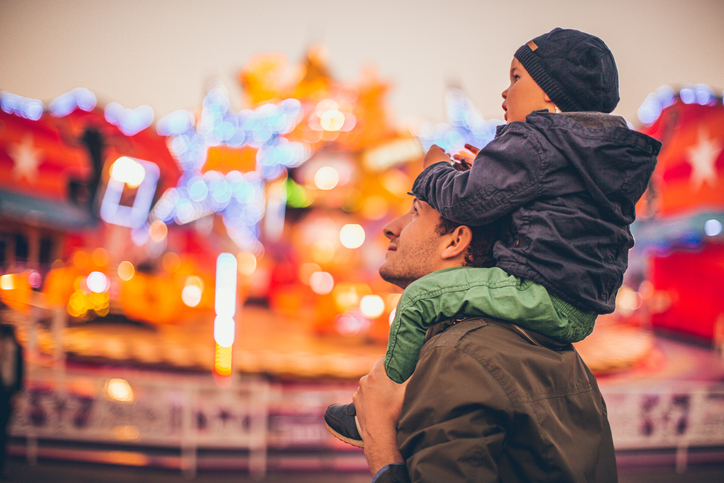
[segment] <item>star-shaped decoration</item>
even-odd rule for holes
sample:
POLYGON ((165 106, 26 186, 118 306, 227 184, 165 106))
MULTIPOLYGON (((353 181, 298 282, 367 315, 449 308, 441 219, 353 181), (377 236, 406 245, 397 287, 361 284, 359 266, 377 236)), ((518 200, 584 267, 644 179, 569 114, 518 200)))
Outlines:
POLYGON ((37 180, 38 172, 38 167, 42 162, 40 158, 42 150, 35 148, 32 133, 27 133, 20 144, 14 144, 10 146, 8 153, 15 163, 12 171, 14 180, 18 181, 24 177, 32 184, 37 180))
MULTIPOLYGON (((265 186, 283 173, 286 168, 298 166, 310 156, 301 143, 288 141, 284 136, 293 130, 302 119, 303 112, 301 103, 293 98, 274 104, 269 103, 237 113, 232 112, 224 86, 216 85, 210 89, 204 100, 202 113, 197 123, 183 123, 178 131, 169 130, 171 152, 175 156, 184 172, 179 181, 179 187, 166 191, 153 209, 153 216, 165 222, 174 220, 181 225, 215 213, 222 215, 229 237, 242 249, 259 250, 259 222, 267 211, 265 186), (247 146, 257 149, 255 171, 250 173, 235 171, 227 173, 211 170, 201 173, 209 147, 224 146, 235 148, 247 146)), ((158 122, 163 126, 168 122, 165 118, 158 122)), ((168 119, 178 114, 172 112, 168 119)))
POLYGON ((715 163, 724 147, 724 143, 718 138, 711 138, 705 127, 700 126, 698 136, 698 143, 687 148, 688 160, 692 167, 690 182, 695 189, 699 189, 705 181, 711 186, 714 186, 717 180, 717 175, 715 167, 715 163))

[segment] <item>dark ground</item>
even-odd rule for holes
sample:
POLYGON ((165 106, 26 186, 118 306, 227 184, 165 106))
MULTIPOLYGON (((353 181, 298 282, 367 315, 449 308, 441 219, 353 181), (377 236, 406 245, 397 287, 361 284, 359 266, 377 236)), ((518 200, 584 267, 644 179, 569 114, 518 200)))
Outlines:
MULTIPOLYGON (((245 472, 218 472, 202 471, 194 478, 186 478, 177 470, 165 470, 161 469, 50 461, 42 459, 36 466, 30 466, 24 459, 12 458, 8 461, 6 472, 8 478, 2 481, 29 483, 143 483, 147 482, 160 483, 187 482, 191 481, 201 483, 250 483, 254 482, 271 483, 368 483, 371 478, 367 473, 342 473, 294 472, 272 472, 262 479, 254 479, 245 472)), ((624 469, 619 476, 621 483, 707 483, 724 481, 724 465, 692 467, 680 475, 670 467, 624 469)))

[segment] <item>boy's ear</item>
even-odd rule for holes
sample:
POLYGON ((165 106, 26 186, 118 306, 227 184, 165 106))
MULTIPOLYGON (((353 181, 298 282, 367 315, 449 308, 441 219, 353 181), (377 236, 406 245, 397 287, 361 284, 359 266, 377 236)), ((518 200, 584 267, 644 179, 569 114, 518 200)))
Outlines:
POLYGON ((441 258, 448 260, 464 255, 472 240, 472 231, 468 226, 462 225, 459 226, 452 232, 444 236, 445 242, 441 255, 441 258))

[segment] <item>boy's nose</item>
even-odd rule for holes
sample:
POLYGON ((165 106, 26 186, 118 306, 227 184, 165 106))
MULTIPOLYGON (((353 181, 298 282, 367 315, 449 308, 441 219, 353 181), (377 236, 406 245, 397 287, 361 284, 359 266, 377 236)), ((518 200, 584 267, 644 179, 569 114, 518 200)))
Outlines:
POLYGON ((501 93, 503 99, 507 99, 507 93, 508 89, 505 89, 502 93, 502 95, 501 93))

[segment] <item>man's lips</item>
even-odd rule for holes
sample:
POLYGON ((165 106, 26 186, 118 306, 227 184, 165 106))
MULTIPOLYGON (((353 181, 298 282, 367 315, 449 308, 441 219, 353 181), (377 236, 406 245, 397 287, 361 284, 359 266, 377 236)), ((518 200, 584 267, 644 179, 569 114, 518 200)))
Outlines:
POLYGON ((387 251, 395 251, 397 250, 397 246, 392 244, 389 244, 387 248, 387 251))

